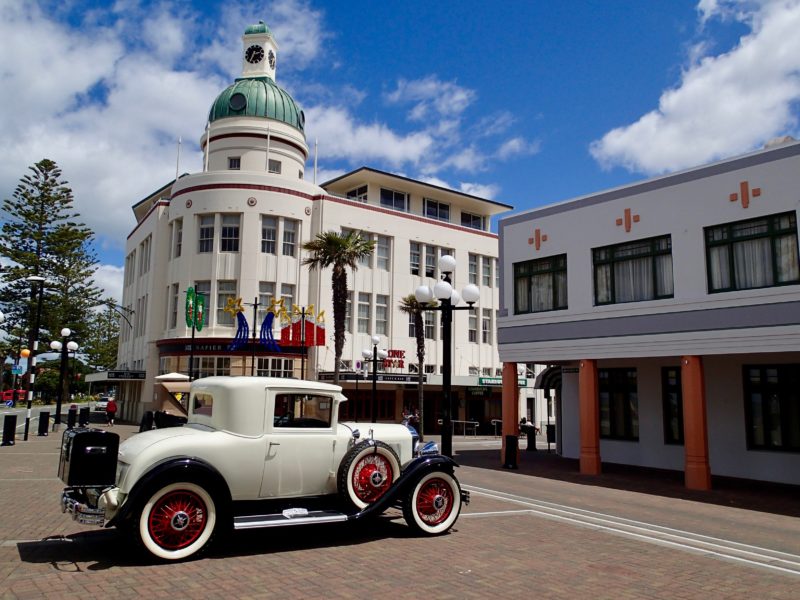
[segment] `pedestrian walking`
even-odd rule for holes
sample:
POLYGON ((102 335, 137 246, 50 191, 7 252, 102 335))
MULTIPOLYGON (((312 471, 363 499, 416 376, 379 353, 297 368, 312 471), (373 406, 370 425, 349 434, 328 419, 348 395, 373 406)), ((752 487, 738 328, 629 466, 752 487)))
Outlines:
POLYGON ((115 417, 117 410, 117 406, 115 401, 113 398, 108 401, 106 408, 107 424, 112 427, 114 426, 115 417))

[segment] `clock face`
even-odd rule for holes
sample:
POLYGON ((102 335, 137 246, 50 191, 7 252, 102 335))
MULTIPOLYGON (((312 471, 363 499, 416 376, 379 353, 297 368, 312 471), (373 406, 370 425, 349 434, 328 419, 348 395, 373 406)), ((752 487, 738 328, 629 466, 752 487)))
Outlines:
POLYGON ((257 45, 252 45, 246 49, 245 54, 245 58, 249 63, 254 64, 258 63, 263 59, 265 55, 264 50, 261 46, 257 45))
POLYGON ((276 59, 275 55, 271 49, 268 54, 268 60, 270 68, 275 69, 276 59))

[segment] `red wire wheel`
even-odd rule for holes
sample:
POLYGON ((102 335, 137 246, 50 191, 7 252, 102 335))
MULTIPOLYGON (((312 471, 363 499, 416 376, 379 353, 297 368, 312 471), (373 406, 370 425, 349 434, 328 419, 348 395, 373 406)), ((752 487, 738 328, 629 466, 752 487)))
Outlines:
POLYGON ((399 460, 395 452, 386 443, 374 440, 366 440, 352 447, 343 459, 338 471, 338 488, 340 496, 347 502, 359 509, 365 508, 379 499, 387 492, 400 475, 400 467, 399 460))
POLYGON ((428 480, 421 486, 417 494, 416 499, 415 509, 420 518, 428 524, 432 526, 437 525, 445 521, 449 516, 453 507, 453 491, 449 484, 442 478, 436 477, 428 480))
POLYGON ((145 549, 158 558, 169 560, 179 560, 195 554, 207 547, 213 535, 216 524, 217 514, 215 503, 210 494, 202 486, 189 482, 168 484, 157 490, 145 504, 139 519, 139 537, 145 549))
POLYGON ((446 472, 440 471, 433 471, 421 477, 408 494, 403 503, 403 516, 409 526, 421 533, 430 536, 443 534, 453 526, 459 516, 462 504, 460 487, 454 476, 446 472))

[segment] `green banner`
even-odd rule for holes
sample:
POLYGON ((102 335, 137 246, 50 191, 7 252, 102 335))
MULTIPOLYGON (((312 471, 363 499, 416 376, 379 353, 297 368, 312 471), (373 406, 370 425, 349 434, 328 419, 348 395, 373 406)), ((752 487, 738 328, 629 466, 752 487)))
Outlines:
POLYGON ((205 303, 205 295, 201 294, 196 294, 195 318, 196 322, 195 325, 197 331, 201 331, 203 327, 204 323, 205 303))
POLYGON ((194 287, 189 287, 186 292, 185 311, 185 319, 187 327, 193 327, 194 323, 195 309, 195 301, 196 297, 194 287))

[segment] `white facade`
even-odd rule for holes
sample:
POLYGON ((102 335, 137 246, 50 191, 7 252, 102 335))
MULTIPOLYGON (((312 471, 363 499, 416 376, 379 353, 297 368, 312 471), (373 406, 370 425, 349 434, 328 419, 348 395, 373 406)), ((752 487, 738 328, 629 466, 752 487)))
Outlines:
POLYGON ((790 390, 800 373, 800 281, 796 223, 800 197, 800 143, 789 140, 748 155, 514 215, 500 220, 502 284, 498 335, 501 361, 561 365, 559 449, 564 456, 579 457, 581 450, 578 361, 593 360, 610 383, 621 370, 627 370, 627 384, 600 383, 600 455, 603 461, 672 469, 683 469, 685 459, 680 427, 674 427, 673 394, 679 395, 681 387, 665 382, 665 368, 680 371, 681 356, 700 356, 704 365, 708 453, 711 474, 800 484, 800 396, 790 390), (531 291, 525 269, 540 270, 531 291), (550 285, 564 293, 555 301, 550 294, 550 285), (615 407, 615 394, 629 404, 615 407), (566 285, 553 284, 556 271, 566 285), (637 262, 630 258, 633 252, 643 252, 637 262), (772 389, 761 378, 778 381, 772 389))
MULTIPOLYGON (((369 168, 358 169, 319 187, 305 180, 308 149, 303 131, 304 116, 285 93, 274 87, 274 65, 267 75, 267 94, 275 94, 288 108, 269 106, 260 113, 248 114, 249 106, 232 115, 234 108, 257 97, 233 98, 243 85, 266 79, 245 57, 253 44, 277 54, 277 44, 264 32, 243 37, 244 75, 214 102, 209 129, 200 136, 206 156, 203 172, 185 175, 133 206, 137 224, 127 241, 123 306, 133 312, 130 328, 123 321, 116 368, 146 372, 143 382, 126 381, 121 389, 125 417, 138 420, 145 410, 160 409, 163 403, 155 377, 166 372, 189 373, 189 355, 194 354, 197 375, 242 375, 301 376, 300 350, 286 347, 279 353, 257 349, 254 369, 250 348, 232 353, 227 348, 235 333, 235 318, 224 310, 229 300, 241 298, 247 323, 253 331, 253 304, 258 300, 257 330, 263 320, 265 304, 284 297, 286 307, 310 307, 325 313, 326 345, 309 350, 305 375, 311 379, 334 368, 331 270, 311 271, 301 263, 307 256, 301 247, 321 232, 356 230, 376 241, 376 252, 347 277, 352 299, 343 357, 344 371, 355 371, 373 334, 380 335, 380 348, 394 351, 384 371, 409 380, 378 385, 392 403, 382 409, 381 418, 394 420, 415 390, 416 339, 410 336, 408 316, 399 311, 400 300, 424 283, 431 285, 442 275, 435 270, 436 258, 445 253, 454 254, 458 264, 453 279, 456 290, 473 281, 481 288, 476 319, 461 311, 454 317, 453 386, 478 386, 480 377, 499 376, 501 366, 496 351, 496 313, 499 306, 498 239, 489 229, 491 217, 512 207, 369 168), (184 320, 185 291, 191 286, 207 295, 205 326, 191 343, 192 330, 184 320), (345 197, 355 190, 363 190, 359 197, 345 197), (432 260, 434 270, 425 267, 432 260)), ((435 319, 426 348, 427 382, 434 395, 441 384, 442 352, 438 313, 430 313, 435 319)), ((462 416, 469 411, 466 392, 462 391, 462 416)), ((280 338, 277 322, 273 335, 280 338)))

